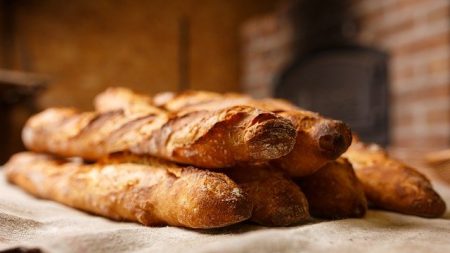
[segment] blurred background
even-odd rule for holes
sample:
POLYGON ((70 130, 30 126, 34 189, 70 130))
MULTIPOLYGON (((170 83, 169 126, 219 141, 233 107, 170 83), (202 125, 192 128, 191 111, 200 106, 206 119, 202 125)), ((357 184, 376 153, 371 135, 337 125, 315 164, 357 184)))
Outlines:
POLYGON ((1 137, 0 162, 4 162, 11 153, 21 149, 20 130, 25 120, 33 113, 49 106, 72 106, 91 110, 93 97, 109 86, 126 86, 141 92, 151 93, 192 89, 245 92, 259 98, 273 96, 286 98, 301 106, 347 122, 365 141, 374 141, 400 153, 404 150, 429 151, 444 149, 450 145, 450 1, 446 0, 176 0, 124 1, 120 0, 74 1, 42 0, 0 0, 0 133, 1 137))

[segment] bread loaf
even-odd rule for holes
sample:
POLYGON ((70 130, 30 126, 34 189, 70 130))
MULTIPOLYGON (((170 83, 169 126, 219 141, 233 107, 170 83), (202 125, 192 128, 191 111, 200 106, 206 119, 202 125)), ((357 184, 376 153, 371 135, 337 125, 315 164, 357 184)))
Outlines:
MULTIPOLYGON (((265 165, 258 166, 252 165, 241 165, 241 167, 235 167, 218 170, 233 180, 244 192, 253 205, 253 210, 250 220, 259 224, 267 226, 285 226, 302 223, 309 219, 308 205, 307 201, 300 188, 291 180, 283 176, 280 171, 265 165)), ((108 158, 103 162, 110 163, 131 163, 144 165, 148 163, 146 157, 131 155, 116 155, 108 158)))
POLYGON ((134 110, 118 110, 101 113, 93 112, 80 113, 73 109, 57 108, 48 109, 30 118, 23 129, 23 140, 27 148, 33 151, 51 153, 63 156, 77 156, 92 160, 99 159, 114 152, 127 151, 137 154, 149 154, 153 156, 181 163, 194 165, 199 167, 214 168, 230 167, 240 162, 262 162, 280 157, 290 152, 294 144, 296 133, 291 122, 277 115, 246 106, 235 106, 213 111, 198 111, 181 115, 170 115, 164 112, 158 113, 156 109, 134 110))
POLYGON ((253 165, 246 168, 237 167, 224 170, 223 173, 230 177, 234 181, 248 194, 248 198, 252 201, 254 208, 250 220, 259 224, 267 226, 286 226, 298 224, 308 221, 310 218, 308 208, 308 202, 299 186, 295 184, 292 180, 284 176, 278 169, 265 165, 255 166, 253 165))
POLYGON ((298 182, 308 200, 311 214, 315 217, 329 219, 356 218, 364 216, 367 210, 367 201, 361 184, 357 178, 351 164, 345 158, 340 158, 335 161, 330 162, 313 174, 299 179, 298 182))
POLYGON ((380 147, 374 144, 368 145, 358 141, 355 141, 344 155, 352 164, 358 177, 362 184, 366 195, 369 201, 376 207, 401 213, 431 218, 442 216, 446 209, 445 203, 439 195, 433 188, 429 180, 423 175, 412 168, 392 158, 380 147))
POLYGON ((246 96, 241 96, 234 94, 226 94, 221 97, 217 94, 209 92, 198 92, 190 91, 174 97, 166 102, 163 108, 186 113, 211 108, 225 108, 238 105, 245 105, 254 107, 263 110, 273 112, 291 121, 296 129, 297 135, 295 144, 291 152, 284 156, 271 162, 276 166, 287 172, 291 177, 300 177, 312 174, 327 163, 339 157, 348 148, 351 143, 352 138, 351 131, 343 122, 325 118, 316 113, 300 109, 286 101, 278 99, 266 99, 256 100, 246 96), (198 99, 198 103, 194 102, 198 99))
MULTIPOLYGON (((152 104, 152 99, 149 97, 132 91, 126 88, 118 87, 111 87, 106 90, 95 97, 94 102, 96 111, 101 112, 106 112, 126 109, 132 112, 141 112, 146 113, 165 114, 164 110, 161 109, 155 106, 148 106, 152 104)), ((161 98, 165 98, 161 92, 161 98)))
POLYGON ((318 114, 301 109, 284 100, 276 99, 268 99, 256 100, 244 95, 227 93, 228 94, 220 94, 211 92, 195 91, 189 91, 178 94, 172 93, 166 93, 157 95, 152 99, 143 95, 138 94, 124 88, 110 88, 98 96, 96 103, 96 109, 101 110, 119 108, 131 108, 137 104, 142 105, 150 101, 154 104, 166 110, 180 115, 198 112, 207 110, 211 111, 220 110, 241 105, 249 106, 263 110, 273 112, 291 121, 296 129, 297 135, 294 147, 288 154, 273 161, 274 166, 283 169, 292 177, 299 177, 311 174, 317 170, 328 162, 337 158, 347 149, 351 142, 351 131, 343 122, 324 118, 318 114))
POLYGON ((20 153, 13 156, 5 165, 7 179, 30 193, 38 197, 57 201, 66 205, 116 220, 136 221, 148 226, 166 225, 181 226, 191 228, 210 228, 221 227, 240 222, 249 218, 252 210, 252 205, 243 190, 224 174, 197 169, 190 167, 182 167, 156 159, 146 158, 146 162, 142 164, 131 163, 122 157, 118 160, 110 159, 104 163, 88 164, 58 159, 47 155, 31 153, 20 153))

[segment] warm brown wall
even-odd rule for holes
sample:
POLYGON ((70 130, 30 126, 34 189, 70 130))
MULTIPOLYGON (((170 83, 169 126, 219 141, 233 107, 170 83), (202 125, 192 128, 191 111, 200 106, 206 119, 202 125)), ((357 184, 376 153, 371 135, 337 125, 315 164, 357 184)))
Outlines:
POLYGON ((94 95, 109 85, 126 85, 145 92, 153 92, 176 89, 179 81, 178 66, 179 55, 178 48, 179 31, 178 22, 180 17, 185 16, 189 19, 191 32, 189 62, 189 78, 190 88, 222 91, 239 89, 239 49, 238 28, 242 21, 250 16, 272 10, 277 5, 277 1, 199 0, 182 0, 124 1, 102 0, 92 1, 86 0, 72 1, 43 0, 39 1, 16 1, 16 32, 15 63, 17 69, 28 70, 48 75, 52 81, 51 86, 41 101, 44 106, 65 105, 89 108, 94 95))

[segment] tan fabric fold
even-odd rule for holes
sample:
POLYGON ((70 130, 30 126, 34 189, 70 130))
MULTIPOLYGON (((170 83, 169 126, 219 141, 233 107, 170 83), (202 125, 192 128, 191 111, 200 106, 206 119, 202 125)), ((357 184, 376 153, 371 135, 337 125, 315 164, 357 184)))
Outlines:
MULTIPOLYGON (((369 211, 364 219, 350 219, 335 221, 317 221, 309 224, 284 228, 267 228, 247 223, 226 228, 207 231, 199 231, 170 227, 151 228, 132 223, 116 222, 90 215, 50 201, 36 199, 14 186, 7 183, 0 169, 0 251, 17 247, 38 248, 45 252, 179 252, 187 253, 194 252, 283 252, 337 252, 364 252, 377 253, 392 252, 396 253, 433 252, 450 252, 450 212, 446 213, 442 219, 428 219, 380 211, 369 211)), ((438 191, 448 203, 450 199, 450 188, 436 185, 438 191)))

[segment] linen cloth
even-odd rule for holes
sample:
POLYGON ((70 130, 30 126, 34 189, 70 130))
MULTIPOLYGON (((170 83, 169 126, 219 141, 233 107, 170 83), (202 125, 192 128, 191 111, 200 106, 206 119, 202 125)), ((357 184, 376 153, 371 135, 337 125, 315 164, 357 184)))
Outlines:
MULTIPOLYGON (((187 253, 194 252, 312 252, 336 252, 369 252, 373 253, 398 252, 412 253, 417 252, 438 253, 450 252, 450 213, 448 212, 440 219, 427 219, 371 209, 364 219, 347 219, 335 221, 326 221, 314 220, 309 223, 292 227, 278 228, 270 228, 244 223, 221 229, 207 230, 194 230, 172 227, 149 227, 127 222, 117 222, 87 214, 51 201, 36 199, 19 188, 7 183, 0 168, 0 251, 20 247, 24 249, 39 249, 43 252, 179 252, 187 253)), ((448 203, 450 199, 450 188, 438 184, 437 189, 448 203)))

